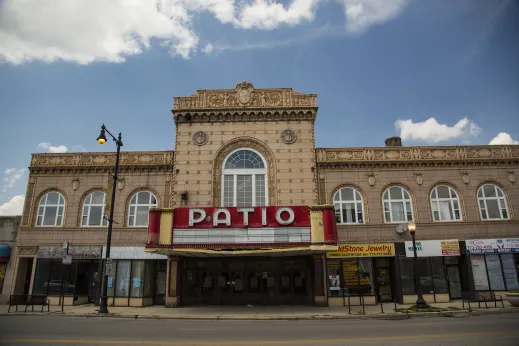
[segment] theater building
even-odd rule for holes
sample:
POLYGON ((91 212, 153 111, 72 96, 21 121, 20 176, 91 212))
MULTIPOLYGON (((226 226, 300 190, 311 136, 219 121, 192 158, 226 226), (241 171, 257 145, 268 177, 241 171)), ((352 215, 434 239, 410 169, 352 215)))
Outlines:
MULTIPOLYGON (((190 96, 174 97, 173 110, 175 151, 122 152, 112 239, 113 274, 107 278, 110 305, 123 306, 164 305, 168 307, 199 305, 324 305, 373 304, 383 301, 411 302, 417 298, 408 223, 416 224, 418 283, 428 302, 458 299, 463 291, 502 291, 517 288, 519 222, 513 212, 519 201, 516 177, 519 165, 519 146, 404 147, 399 138, 386 139, 386 146, 367 148, 315 148, 314 126, 317 113, 317 95, 300 93, 289 88, 259 89, 244 81, 232 89, 200 90, 190 96)), ((56 289, 66 282, 66 304, 95 302, 98 295, 106 238, 106 222, 102 217, 107 200, 106 190, 115 161, 114 153, 33 154, 15 265, 12 293, 19 294, 47 294, 58 304, 56 289), (62 242, 68 241, 72 265, 62 264, 62 242)))

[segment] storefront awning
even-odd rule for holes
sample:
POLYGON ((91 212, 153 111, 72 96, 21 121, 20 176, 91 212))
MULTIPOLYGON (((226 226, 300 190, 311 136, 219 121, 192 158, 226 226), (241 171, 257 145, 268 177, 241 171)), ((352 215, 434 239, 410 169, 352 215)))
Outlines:
POLYGON ((8 263, 11 255, 11 246, 7 244, 0 244, 0 263, 8 263))

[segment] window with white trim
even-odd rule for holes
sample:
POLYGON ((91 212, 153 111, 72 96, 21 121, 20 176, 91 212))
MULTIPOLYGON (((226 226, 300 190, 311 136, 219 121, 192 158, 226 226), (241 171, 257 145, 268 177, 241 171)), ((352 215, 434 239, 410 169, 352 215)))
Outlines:
POLYGON ((509 213, 505 196, 503 190, 497 186, 493 184, 485 184, 479 188, 477 196, 478 196, 478 202, 480 214, 482 220, 492 220, 509 219, 509 213))
POLYGON ((106 193, 102 191, 94 191, 87 196, 84 202, 82 212, 82 221, 81 226, 86 227, 96 227, 103 226, 107 225, 107 221, 104 217, 104 211, 106 203, 106 193))
POLYGON ((65 205, 64 198, 62 194, 58 192, 49 192, 42 197, 39 203, 36 226, 62 226, 65 205))
POLYGON ((434 188, 431 192, 430 198, 431 202, 431 207, 434 221, 461 221, 460 203, 459 198, 457 193, 454 189, 449 186, 441 185, 434 188))
POLYGON ((412 222, 413 218, 412 201, 409 192, 405 188, 398 186, 394 186, 387 188, 383 195, 383 202, 384 218, 386 223, 403 222, 412 222))
POLYGON ((333 198, 335 207, 336 219, 337 224, 355 224, 364 223, 364 214, 363 201, 361 195, 358 190, 352 187, 343 187, 335 193, 333 198))
POLYGON ((245 148, 236 150, 229 154, 227 158, 224 160, 222 174, 222 207, 266 206, 268 200, 267 191, 267 169, 265 161, 261 155, 254 150, 245 148))
POLYGON ((141 191, 134 194, 130 201, 129 207, 128 218, 128 226, 133 227, 147 227, 149 219, 149 209, 152 208, 157 207, 157 199, 154 194, 148 191, 141 191))

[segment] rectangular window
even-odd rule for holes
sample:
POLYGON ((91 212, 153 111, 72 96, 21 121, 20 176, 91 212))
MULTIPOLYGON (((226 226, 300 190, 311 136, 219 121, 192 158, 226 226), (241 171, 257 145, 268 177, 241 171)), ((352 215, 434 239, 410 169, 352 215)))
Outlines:
POLYGON ((264 206, 266 205, 265 186, 265 176, 263 175, 255 175, 255 184, 256 202, 256 206, 264 206))
MULTIPOLYGON (((446 276, 444 271, 444 267, 442 257, 431 257, 430 259, 432 279, 434 289, 435 293, 449 293, 448 286, 446 276)), ((456 259, 458 257, 452 257, 456 259)), ((444 258, 449 258, 448 256, 444 258)))
POLYGON ((223 206, 226 207, 234 206, 234 176, 232 175, 225 175, 224 178, 223 202, 223 206))
POLYGON ((327 266, 328 282, 329 296, 333 297, 336 296, 342 296, 341 287, 341 277, 340 273, 341 261, 328 261, 327 266))
POLYGON ((500 262, 499 255, 486 255, 486 263, 488 275, 490 283, 490 289, 496 291, 500 291, 505 290, 505 287, 503 275, 501 268, 501 264, 500 262))
POLYGON ((45 213, 43 221, 43 225, 46 226, 51 226, 55 225, 57 213, 57 207, 51 207, 47 206, 45 209, 45 213))
POLYGON ((130 280, 130 276, 131 260, 119 260, 117 263, 117 267, 115 287, 115 297, 129 297, 130 280))
POLYGON ((51 268, 51 259, 38 259, 37 262, 35 275, 34 279, 33 290, 33 294, 46 294, 47 287, 49 286, 45 284, 49 281, 49 277, 51 268))
POLYGON ((344 223, 356 223, 356 213, 355 204, 353 203, 343 203, 342 205, 343 219, 344 223))
POLYGON ((237 175, 236 192, 236 207, 252 206, 252 175, 237 175))
POLYGON ((519 289, 519 285, 518 280, 517 271, 515 267, 514 254, 502 254, 501 257, 502 266, 507 290, 515 290, 519 289))
POLYGON ((90 207, 89 226, 97 226, 101 225, 101 221, 103 214, 103 207, 97 206, 92 206, 90 207))
POLYGON ((473 278, 474 283, 475 287, 475 290, 489 290, 489 286, 487 274, 486 270, 485 261, 484 255, 472 255, 470 256, 473 278))
POLYGON ((109 297, 114 297, 115 281, 117 269, 117 260, 112 260, 112 275, 106 277, 107 283, 107 296, 109 297))
POLYGON ((395 222, 401 222, 406 221, 406 216, 404 208, 404 203, 402 202, 391 202, 392 220, 390 221, 395 222))
POLYGON ((500 209, 498 205, 498 201, 494 199, 489 199, 491 200, 486 200, 488 216, 489 219, 500 219, 501 217, 500 209))
POLYGON ((147 206, 137 206, 136 211, 135 226, 147 226, 148 224, 149 207, 147 206))
POLYGON ((144 278, 145 260, 133 260, 131 268, 131 284, 130 297, 143 297, 144 289, 144 278))

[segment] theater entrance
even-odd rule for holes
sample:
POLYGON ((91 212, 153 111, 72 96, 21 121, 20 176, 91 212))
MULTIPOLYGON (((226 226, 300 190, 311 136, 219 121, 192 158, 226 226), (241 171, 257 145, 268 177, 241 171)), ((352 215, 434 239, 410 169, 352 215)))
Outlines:
POLYGON ((205 259, 188 258, 183 261, 182 290, 181 299, 182 305, 204 305, 208 306, 229 305, 312 305, 311 274, 311 257, 303 257, 270 258, 260 257, 216 258, 205 259))

